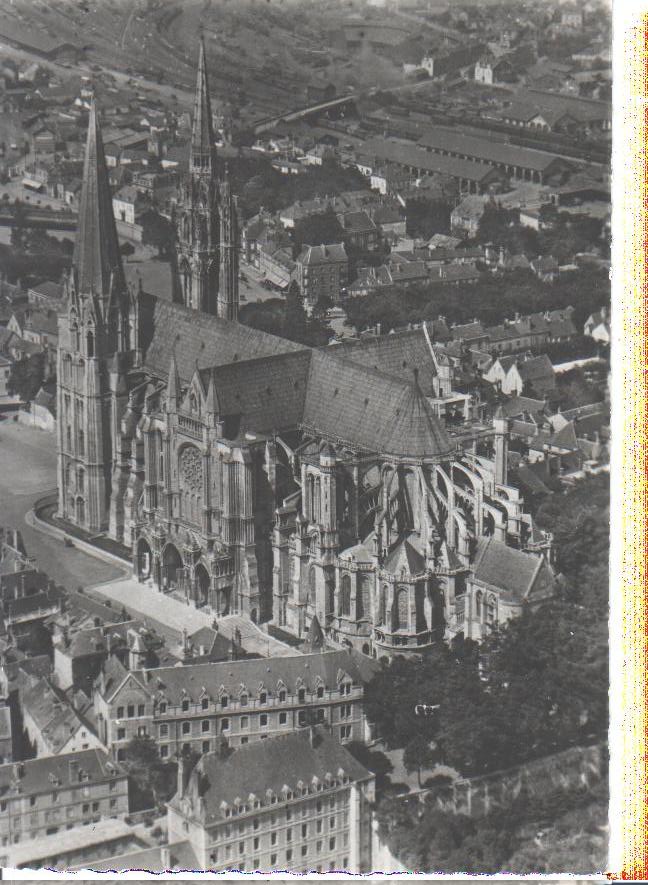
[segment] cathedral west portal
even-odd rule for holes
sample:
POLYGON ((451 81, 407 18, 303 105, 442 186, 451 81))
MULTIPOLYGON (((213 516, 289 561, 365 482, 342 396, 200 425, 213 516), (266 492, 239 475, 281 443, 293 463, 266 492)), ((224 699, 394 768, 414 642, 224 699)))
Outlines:
POLYGON ((94 106, 90 113, 77 241, 67 288, 67 310, 60 318, 58 364, 58 515, 92 534, 105 533, 131 550, 135 575, 164 592, 176 592, 221 616, 237 612, 304 636, 316 618, 331 641, 376 656, 423 652, 439 639, 461 634, 480 640, 493 626, 554 592, 550 536, 537 531, 507 473, 508 423, 500 412, 487 417, 481 404, 453 390, 453 363, 427 326, 346 346, 311 349, 238 323, 239 212, 227 178, 218 180, 205 56, 201 46, 188 174, 180 190, 172 302, 125 286, 99 123, 94 106))

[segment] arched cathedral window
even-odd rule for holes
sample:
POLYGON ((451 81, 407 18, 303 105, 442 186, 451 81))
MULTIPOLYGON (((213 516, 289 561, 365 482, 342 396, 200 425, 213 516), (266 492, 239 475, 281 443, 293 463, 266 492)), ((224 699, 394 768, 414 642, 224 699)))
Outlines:
POLYGON ((409 594, 407 588, 402 587, 397 590, 393 612, 393 631, 401 629, 406 630, 409 626, 409 594))
POLYGON ((311 604, 315 604, 316 598, 316 569, 312 565, 309 571, 308 586, 308 594, 307 601, 311 604))
POLYGON ((340 614, 343 616, 350 616, 351 610, 351 580, 348 575, 344 575, 341 582, 340 605, 340 614))

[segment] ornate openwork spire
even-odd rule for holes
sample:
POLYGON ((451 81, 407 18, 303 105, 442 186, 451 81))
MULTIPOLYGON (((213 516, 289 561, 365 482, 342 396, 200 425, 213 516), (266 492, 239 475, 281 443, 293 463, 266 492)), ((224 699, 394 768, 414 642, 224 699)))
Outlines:
POLYGON ((213 170, 215 157, 214 140, 209 88, 206 64, 204 41, 201 36, 197 78, 196 91, 194 103, 191 150, 191 165, 192 171, 213 170))
POLYGON ((104 148, 95 104, 93 100, 90 110, 77 234, 73 258, 73 270, 76 288, 80 295, 93 294, 99 297, 108 297, 114 288, 124 288, 124 277, 113 211, 112 198, 105 161, 104 148))

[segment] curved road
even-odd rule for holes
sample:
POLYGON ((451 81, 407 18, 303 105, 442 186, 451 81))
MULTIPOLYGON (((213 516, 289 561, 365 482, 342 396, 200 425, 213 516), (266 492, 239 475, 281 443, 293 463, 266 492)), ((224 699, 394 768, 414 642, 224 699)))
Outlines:
POLYGON ((37 566, 57 583, 71 589, 120 578, 123 572, 117 567, 96 559, 75 548, 69 548, 56 539, 43 534, 24 521, 37 499, 54 490, 56 486, 56 447, 54 434, 17 423, 6 418, 0 421, 0 523, 2 527, 18 529, 22 534, 28 555, 35 558, 37 566))

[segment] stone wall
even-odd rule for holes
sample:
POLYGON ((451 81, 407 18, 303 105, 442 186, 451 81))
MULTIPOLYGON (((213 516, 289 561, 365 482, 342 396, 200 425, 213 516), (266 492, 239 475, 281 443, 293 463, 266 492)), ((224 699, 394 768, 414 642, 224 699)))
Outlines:
POLYGON ((445 811, 477 817, 484 815, 494 808, 507 806, 524 790, 532 796, 539 795, 545 796, 553 792, 573 790, 579 787, 591 787, 606 775, 608 750, 604 744, 584 747, 574 747, 560 753, 538 759, 515 768, 470 779, 458 779, 445 791, 439 793, 436 798, 437 807, 445 811))

